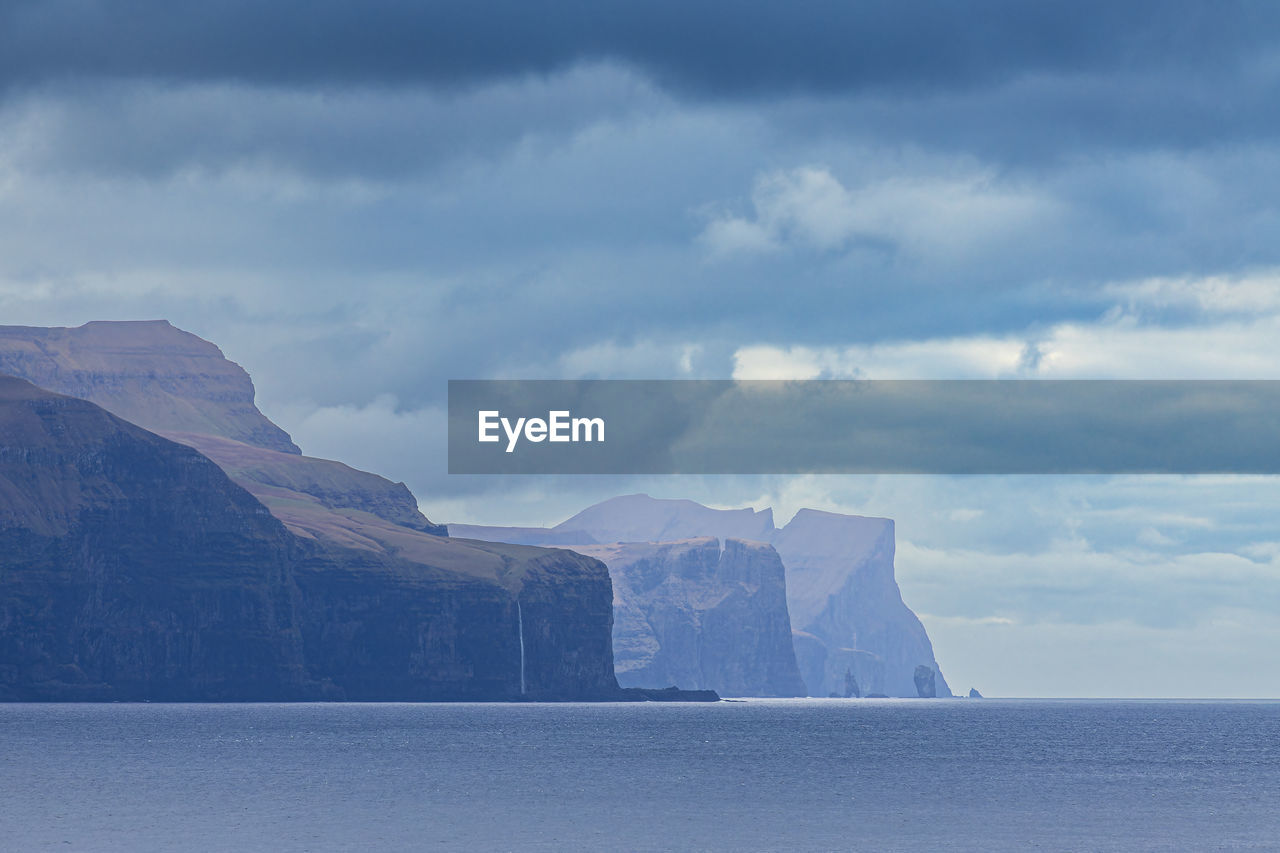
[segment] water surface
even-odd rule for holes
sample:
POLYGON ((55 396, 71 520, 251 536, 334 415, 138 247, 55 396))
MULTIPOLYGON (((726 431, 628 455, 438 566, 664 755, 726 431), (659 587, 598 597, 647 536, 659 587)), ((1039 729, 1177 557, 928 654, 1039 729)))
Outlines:
POLYGON ((0 705, 0 837, 6 850, 387 850, 918 850, 1123 850, 1280 849, 1280 703, 944 700, 758 700, 712 704, 462 704, 0 705))

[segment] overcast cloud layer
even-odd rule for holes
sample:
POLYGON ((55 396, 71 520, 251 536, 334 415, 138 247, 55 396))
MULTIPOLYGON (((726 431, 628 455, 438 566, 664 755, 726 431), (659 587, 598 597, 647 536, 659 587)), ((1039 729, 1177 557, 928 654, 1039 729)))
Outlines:
POLYGON ((781 520, 802 505, 897 517, 903 594, 925 619, 949 679, 996 694, 1280 695, 1275 659, 1280 550, 1272 521, 1280 487, 1269 478, 768 478, 504 480, 445 476, 444 380, 489 377, 1280 378, 1280 43, 1280 8, 1266 2, 989 3, 210 3, 0 2, 0 322, 50 325, 160 316, 216 342, 256 378, 262 407, 307 450, 408 481, 433 519, 553 524, 590 501, 626 491, 777 508, 781 520))

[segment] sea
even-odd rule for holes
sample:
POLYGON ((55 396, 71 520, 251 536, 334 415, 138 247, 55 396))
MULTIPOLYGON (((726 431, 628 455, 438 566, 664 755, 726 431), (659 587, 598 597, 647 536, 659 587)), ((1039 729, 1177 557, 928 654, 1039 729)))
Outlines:
POLYGON ((557 851, 1014 850, 1121 851, 1280 850, 1280 702, 1009 700, 731 700, 712 704, 363 704, 0 704, 0 849, 7 851, 557 851))

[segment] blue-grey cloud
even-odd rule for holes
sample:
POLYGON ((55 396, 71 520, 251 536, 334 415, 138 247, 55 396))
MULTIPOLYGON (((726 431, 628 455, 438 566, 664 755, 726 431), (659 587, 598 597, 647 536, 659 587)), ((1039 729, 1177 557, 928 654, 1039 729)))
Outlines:
POLYGON ((1092 70, 1107 72, 1178 64, 1206 68, 1230 66, 1275 43, 1277 9, 1261 1, 1147 0, 1129 3, 995 0, 980 3, 804 0, 788 4, 718 0, 657 0, 653 2, 409 2, 201 3, 148 0, 10 0, 0 10, 0 77, 13 84, 70 76, 111 76, 235 80, 259 83, 408 83, 463 84, 514 74, 551 72, 583 60, 615 59, 635 65, 680 88, 713 94, 882 87, 952 89, 1016 74, 1092 70))

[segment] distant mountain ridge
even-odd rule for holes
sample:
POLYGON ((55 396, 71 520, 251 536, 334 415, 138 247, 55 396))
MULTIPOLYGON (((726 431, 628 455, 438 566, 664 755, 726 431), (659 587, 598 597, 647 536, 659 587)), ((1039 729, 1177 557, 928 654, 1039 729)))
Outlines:
MULTIPOLYGON (((856 681, 862 693, 917 697, 916 669, 922 665, 933 671, 936 696, 951 696, 923 624, 905 604, 894 575, 895 534, 893 520, 802 509, 781 529, 774 525, 772 510, 715 509, 687 500, 659 500, 642 494, 611 498, 582 511, 552 528, 495 528, 450 524, 456 535, 516 542, 554 543, 556 535, 580 541, 650 543, 709 536, 723 541, 739 537, 773 545, 785 566, 786 605, 792 630, 795 657, 810 696, 845 695, 847 682, 856 681)), ((564 541, 564 546, 599 555, 590 545, 581 546, 564 541)))
POLYGON ((689 500, 657 500, 644 495, 630 495, 608 499, 585 509, 553 528, 560 533, 575 531, 588 534, 603 542, 666 541, 706 536, 768 542, 776 530, 771 507, 758 511, 749 508, 733 509, 714 509, 689 500))

